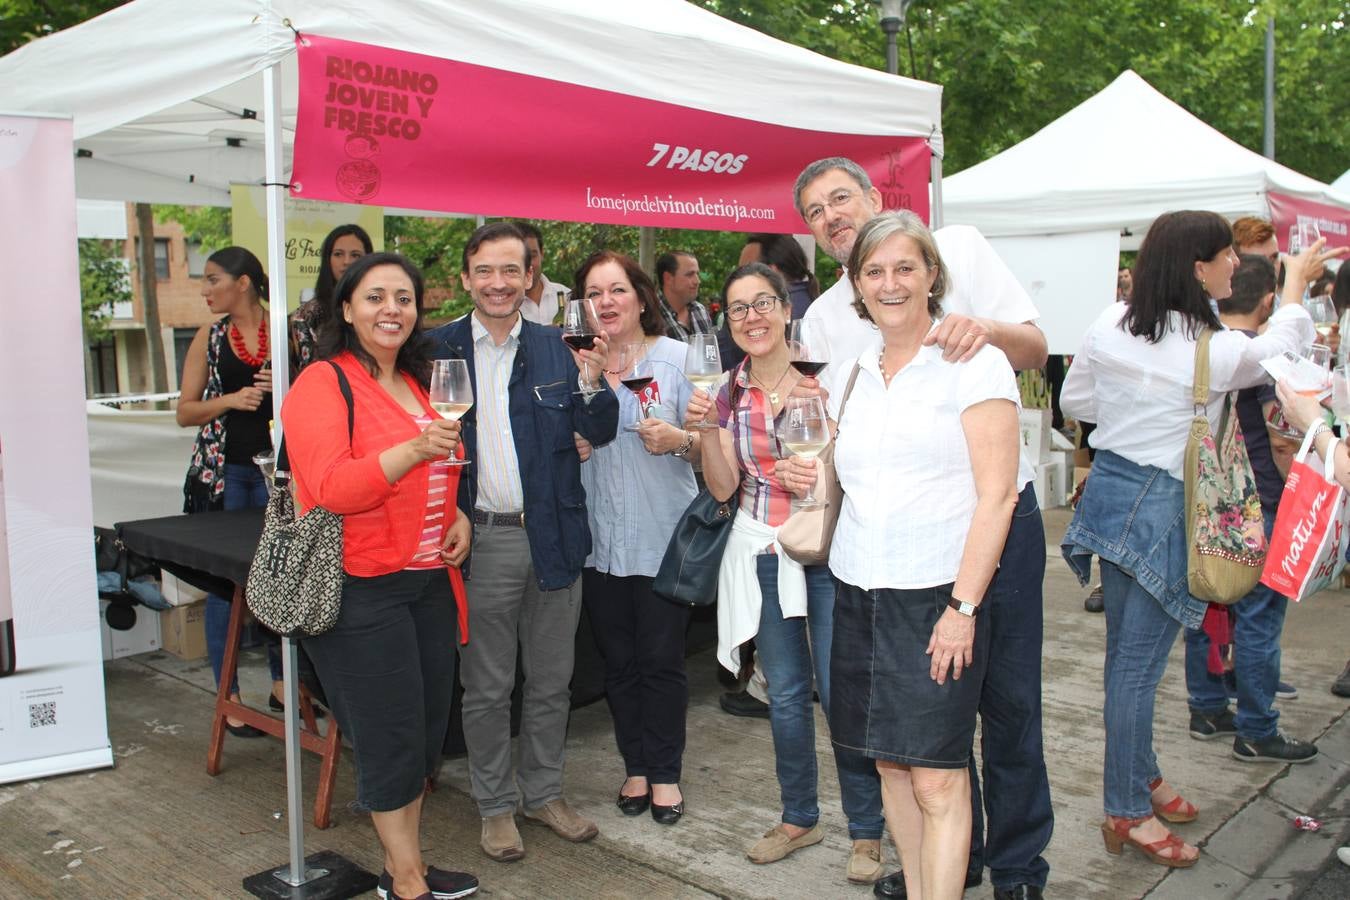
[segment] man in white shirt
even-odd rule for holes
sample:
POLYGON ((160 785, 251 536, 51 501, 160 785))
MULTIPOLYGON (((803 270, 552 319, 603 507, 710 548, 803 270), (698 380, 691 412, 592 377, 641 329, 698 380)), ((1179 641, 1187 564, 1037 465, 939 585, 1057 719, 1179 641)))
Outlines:
POLYGON ((527 289, 519 311, 525 319, 543 325, 553 324, 562 305, 570 298, 571 290, 566 286, 551 281, 542 271, 542 253, 543 241, 541 231, 531 223, 516 220, 515 224, 525 235, 530 267, 535 276, 527 289))
MULTIPOLYGON (((1043 751, 1041 719, 1042 586, 1045 564, 1044 530, 1032 487, 1033 469, 1024 457, 1018 470, 1020 497, 995 579, 984 602, 992 626, 989 669, 980 704, 988 831, 985 839, 977 769, 971 756, 973 816, 972 843, 967 888, 981 883, 984 863, 989 866, 997 900, 1033 900, 1041 897, 1050 870, 1042 855, 1054 827, 1043 751)), ((943 359, 967 361, 985 344, 994 344, 1017 370, 1043 367, 1048 345, 1034 321, 1039 315, 1024 289, 981 234, 970 226, 950 226, 933 233, 949 277, 941 321, 924 342, 943 348, 943 359)), ((860 228, 882 209, 882 197, 864 170, 850 159, 835 157, 812 162, 798 177, 794 190, 795 205, 820 246, 842 265, 846 264, 860 228)), ((846 272, 812 304, 804 319, 821 323, 834 366, 849 363, 873 344, 877 331, 853 311, 853 287, 846 272)), ((876 882, 874 894, 890 898, 907 896, 902 874, 898 871, 876 882)))

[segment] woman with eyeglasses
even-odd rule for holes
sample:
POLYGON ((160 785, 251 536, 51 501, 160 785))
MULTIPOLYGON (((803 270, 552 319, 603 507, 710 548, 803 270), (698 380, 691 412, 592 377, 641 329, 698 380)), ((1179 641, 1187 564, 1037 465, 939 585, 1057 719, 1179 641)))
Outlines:
MULTIPOLYGON (((739 647, 753 637, 767 682, 776 768, 783 808, 781 819, 746 851, 752 863, 769 863, 823 840, 817 791, 813 682, 827 715, 830 703, 830 653, 835 589, 827 566, 800 566, 777 547, 776 531, 790 516, 792 499, 806 494, 804 478, 794 492, 785 485, 778 463, 790 455, 776 437, 775 421, 800 377, 790 364, 785 332, 791 314, 783 275, 761 262, 736 268, 724 285, 726 317, 735 343, 747 354, 743 363, 724 374, 713 398, 699 390, 689 402, 688 418, 701 421, 716 405, 718 429, 703 440, 702 458, 707 487, 719 501, 738 496, 739 510, 723 557, 719 583, 719 662, 730 671, 739 670, 739 647)), ((879 844, 884 825, 879 806, 866 800, 877 792, 870 760, 837 747, 835 753, 843 805, 853 842, 879 844)))

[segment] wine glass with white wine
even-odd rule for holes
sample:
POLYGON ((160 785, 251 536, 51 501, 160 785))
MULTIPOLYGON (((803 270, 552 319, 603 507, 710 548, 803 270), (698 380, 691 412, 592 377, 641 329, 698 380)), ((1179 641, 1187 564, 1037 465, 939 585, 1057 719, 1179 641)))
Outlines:
MULTIPOLYGON (((467 362, 461 359, 434 359, 429 391, 430 405, 442 418, 457 421, 472 408, 474 400, 467 362)), ((446 461, 450 465, 458 466, 468 464, 468 460, 457 459, 453 455, 446 461)))
MULTIPOLYGON (((721 378, 722 368, 716 333, 696 333, 689 336, 684 369, 686 376, 695 387, 710 394, 721 378)), ((706 418, 692 424, 688 427, 702 430, 717 427, 714 423, 708 422, 706 418)))
MULTIPOLYGON (((796 456, 814 460, 830 444, 830 434, 827 416, 820 397, 793 397, 789 396, 784 406, 781 419, 782 425, 778 435, 784 447, 796 456)), ((802 498, 799 509, 823 508, 826 504, 814 497, 814 483, 802 498)), ((817 464, 818 474, 821 466, 817 464)))

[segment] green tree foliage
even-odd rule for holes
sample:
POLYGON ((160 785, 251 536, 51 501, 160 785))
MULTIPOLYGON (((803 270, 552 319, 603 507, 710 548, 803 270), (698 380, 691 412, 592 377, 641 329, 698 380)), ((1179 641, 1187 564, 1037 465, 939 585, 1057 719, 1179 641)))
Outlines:
POLYGON ((81 298, 84 330, 87 343, 93 343, 105 336, 115 303, 132 301, 132 292, 127 262, 122 256, 122 245, 120 241, 80 239, 78 243, 81 298))
POLYGON ((0 0, 0 55, 6 54, 30 41, 82 22, 123 4, 129 0, 0 0))
POLYGON ((207 255, 232 244, 232 213, 229 207, 203 207, 157 204, 153 207, 155 220, 159 223, 178 222, 184 230, 185 240, 190 243, 200 243, 202 254, 207 255))

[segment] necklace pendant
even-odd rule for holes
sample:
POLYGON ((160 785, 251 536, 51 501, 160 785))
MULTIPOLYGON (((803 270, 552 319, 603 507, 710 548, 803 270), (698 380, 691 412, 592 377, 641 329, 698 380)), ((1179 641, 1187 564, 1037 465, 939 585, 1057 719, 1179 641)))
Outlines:
POLYGON ((775 391, 770 393, 769 397, 771 404, 777 404, 779 401, 779 394, 775 391))

